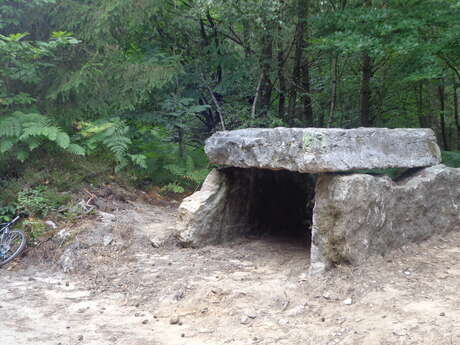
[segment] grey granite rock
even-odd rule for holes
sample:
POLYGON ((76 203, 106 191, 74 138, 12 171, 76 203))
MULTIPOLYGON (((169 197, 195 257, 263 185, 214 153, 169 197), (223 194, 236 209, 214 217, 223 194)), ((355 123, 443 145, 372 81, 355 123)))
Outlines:
POLYGON ((273 129, 245 129, 232 131, 218 132, 207 140, 205 150, 212 163, 228 166, 246 168, 250 167, 275 170, 282 169, 299 172, 310 173, 346 171, 361 169, 403 168, 432 166, 440 163, 440 151, 436 141, 436 137, 431 129, 395 129, 373 128, 342 129, 296 128, 275 128, 273 129))
POLYGON ((323 175, 318 179, 316 189, 316 201, 313 218, 311 265, 311 273, 317 273, 334 264, 342 263, 359 264, 371 255, 383 255, 392 249, 401 247, 407 243, 422 241, 435 234, 442 234, 451 231, 460 231, 460 169, 449 168, 442 165, 423 169, 413 175, 394 181, 387 177, 378 177, 366 174, 334 175, 323 175))

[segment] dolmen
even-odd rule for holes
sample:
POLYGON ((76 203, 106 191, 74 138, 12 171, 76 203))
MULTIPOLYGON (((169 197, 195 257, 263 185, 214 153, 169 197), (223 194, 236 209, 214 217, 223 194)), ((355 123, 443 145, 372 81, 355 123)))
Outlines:
POLYGON ((460 169, 446 167, 441 164, 441 153, 432 129, 397 129, 375 128, 340 129, 296 128, 275 128, 271 129, 247 129, 217 132, 206 141, 205 151, 211 162, 217 166, 207 177, 200 190, 184 200, 180 206, 177 223, 177 239, 185 246, 198 247, 210 244, 222 244, 248 234, 278 234, 305 233, 305 239, 310 247, 310 274, 316 274, 340 264, 358 265, 372 255, 385 255, 389 251, 409 243, 422 241, 433 235, 460 230, 460 169), (391 168, 404 169, 397 179, 378 172, 391 168))

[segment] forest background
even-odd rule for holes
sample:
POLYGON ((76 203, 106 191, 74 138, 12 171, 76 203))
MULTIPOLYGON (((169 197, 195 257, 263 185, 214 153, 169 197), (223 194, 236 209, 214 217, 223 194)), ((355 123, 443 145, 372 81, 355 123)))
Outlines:
POLYGON ((39 218, 52 213, 70 216, 78 213, 72 206, 72 194, 81 190, 83 185, 95 186, 113 181, 122 181, 143 189, 160 186, 160 193, 183 193, 197 188, 210 169, 203 151, 204 140, 217 130, 250 127, 429 127, 436 132, 446 165, 460 166, 460 128, 459 105, 460 73, 460 2, 456 0, 0 0, 0 210, 0 219, 6 219, 22 208, 39 218))

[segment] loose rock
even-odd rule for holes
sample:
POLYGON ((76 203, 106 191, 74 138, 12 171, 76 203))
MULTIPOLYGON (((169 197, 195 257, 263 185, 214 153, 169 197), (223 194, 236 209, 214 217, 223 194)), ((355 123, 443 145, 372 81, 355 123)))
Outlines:
POLYGON ((180 320, 181 319, 177 316, 173 316, 169 321, 169 322, 171 325, 175 325, 179 324, 180 320))
POLYGON ((350 298, 348 298, 344 300, 343 303, 343 304, 347 305, 351 305, 353 304, 353 300, 350 298))

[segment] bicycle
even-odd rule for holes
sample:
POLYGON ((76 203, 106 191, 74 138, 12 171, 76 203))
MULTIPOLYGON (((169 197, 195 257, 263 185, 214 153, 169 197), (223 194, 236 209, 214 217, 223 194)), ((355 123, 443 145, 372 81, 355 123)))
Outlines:
POLYGON ((16 229, 14 230, 10 228, 20 219, 20 216, 16 216, 14 219, 9 222, 0 224, 0 267, 10 262, 17 257, 22 253, 26 246, 26 238, 24 232, 21 230, 16 229))

